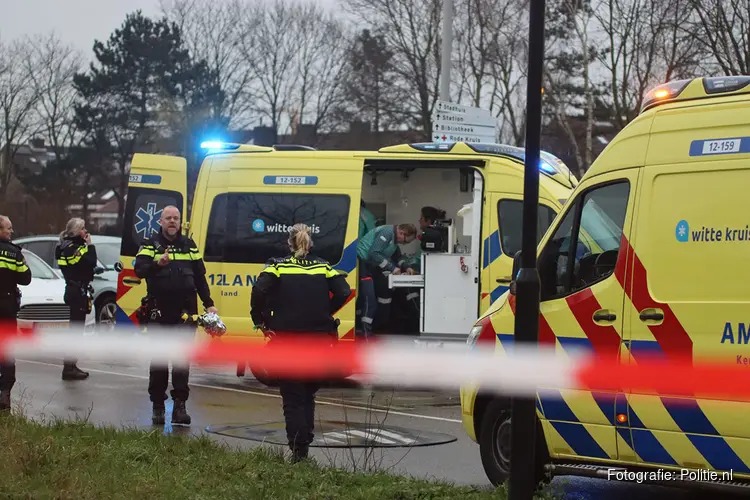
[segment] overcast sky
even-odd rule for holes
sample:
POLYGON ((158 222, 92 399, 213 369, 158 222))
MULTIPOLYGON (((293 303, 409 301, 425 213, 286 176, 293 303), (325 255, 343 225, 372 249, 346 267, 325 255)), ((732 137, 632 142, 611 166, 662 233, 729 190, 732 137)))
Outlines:
MULTIPOLYGON (((141 9, 146 16, 159 16, 161 12, 158 0, 0 0, 0 39, 5 42, 27 34, 46 33, 55 30, 61 38, 74 45, 88 56, 92 55, 92 46, 95 39, 105 41, 113 31, 121 25, 128 13, 141 9)), ((336 0, 316 0, 321 4, 331 6, 336 4, 336 0)))

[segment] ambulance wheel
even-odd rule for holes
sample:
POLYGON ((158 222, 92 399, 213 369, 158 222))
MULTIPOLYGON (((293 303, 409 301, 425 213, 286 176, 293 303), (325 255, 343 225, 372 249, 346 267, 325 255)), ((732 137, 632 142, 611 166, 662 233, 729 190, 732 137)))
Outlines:
MULTIPOLYGON (((484 470, 491 483, 497 487, 506 482, 510 476, 511 440, 511 412, 510 405, 506 402, 495 400, 488 405, 482 417, 479 436, 480 454, 484 470)), ((544 436, 539 427, 536 434, 536 454, 535 481, 537 485, 544 480, 544 465, 546 461, 547 451, 544 441, 544 436)))
POLYGON ((262 384, 268 387, 277 387, 278 383, 276 379, 269 377, 266 371, 262 368, 254 367, 251 364, 250 369, 254 377, 262 384))

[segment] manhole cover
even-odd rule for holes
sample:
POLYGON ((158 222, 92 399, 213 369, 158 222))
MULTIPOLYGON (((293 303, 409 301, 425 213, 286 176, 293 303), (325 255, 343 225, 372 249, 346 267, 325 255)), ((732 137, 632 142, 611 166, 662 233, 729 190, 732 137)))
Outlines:
MULTIPOLYGON (((454 442, 458 439, 451 435, 420 430, 413 430, 400 427, 361 423, 355 423, 340 421, 325 420, 315 423, 315 438, 310 447, 333 448, 387 448, 433 446, 454 442)), ((215 434, 284 446, 288 444, 284 422, 273 422, 267 423, 250 425, 242 424, 218 426, 207 426, 206 431, 215 434)))

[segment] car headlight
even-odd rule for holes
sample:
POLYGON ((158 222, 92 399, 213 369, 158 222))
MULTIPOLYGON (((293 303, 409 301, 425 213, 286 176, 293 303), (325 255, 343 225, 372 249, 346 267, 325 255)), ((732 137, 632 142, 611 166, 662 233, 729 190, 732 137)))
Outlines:
POLYGON ((479 338, 483 328, 483 324, 476 324, 471 330, 468 336, 466 343, 470 346, 474 346, 479 338))

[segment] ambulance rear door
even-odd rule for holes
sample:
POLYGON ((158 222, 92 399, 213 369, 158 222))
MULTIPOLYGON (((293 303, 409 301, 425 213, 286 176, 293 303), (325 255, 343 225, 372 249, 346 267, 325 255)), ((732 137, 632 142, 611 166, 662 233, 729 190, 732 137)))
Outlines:
POLYGON ((134 155, 131 163, 126 204, 123 219, 123 225, 117 293, 117 309, 116 322, 122 324, 138 323, 134 314, 146 292, 146 284, 135 276, 134 267, 135 257, 143 240, 159 232, 161 228, 159 220, 163 209, 170 205, 176 206, 181 211, 184 226, 187 198, 187 163, 185 158, 165 155, 139 154, 134 155))
POLYGON ((345 154, 322 151, 277 151, 270 153, 243 153, 215 156, 212 161, 211 170, 228 171, 228 183, 224 191, 207 190, 204 205, 207 216, 199 228, 194 228, 201 238, 197 243, 203 249, 212 295, 230 334, 256 335, 249 315, 251 290, 269 258, 286 256, 290 253, 288 245, 289 229, 294 223, 305 223, 312 228, 313 247, 312 254, 328 261, 338 270, 347 273, 352 292, 349 300, 334 316, 340 320, 339 337, 352 339, 354 335, 356 278, 356 256, 363 159, 345 154))

